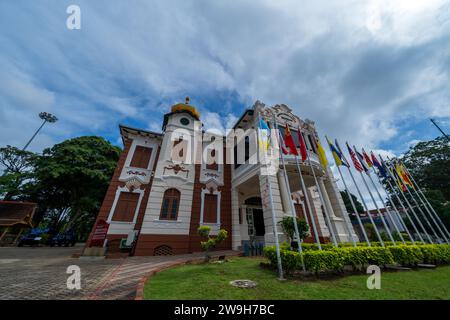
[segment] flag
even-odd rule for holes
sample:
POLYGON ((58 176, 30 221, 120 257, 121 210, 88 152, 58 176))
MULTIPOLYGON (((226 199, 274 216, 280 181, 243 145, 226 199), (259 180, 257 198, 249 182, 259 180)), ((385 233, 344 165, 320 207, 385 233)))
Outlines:
POLYGON ((284 131, 284 142, 285 146, 289 149, 289 154, 296 155, 298 155, 298 153, 295 142, 291 133, 288 125, 286 124, 284 131))
POLYGON ((405 185, 410 187, 412 188, 413 186, 406 173, 402 167, 396 161, 395 166, 395 170, 397 173, 399 177, 405 185))
POLYGON ((266 122, 261 118, 259 120, 259 136, 260 138, 259 143, 259 147, 265 151, 267 151, 269 147, 270 141, 270 130, 266 122))
POLYGON ((364 158, 364 156, 356 150, 356 148, 354 147, 356 155, 357 155, 358 159, 359 160, 361 165, 363 169, 366 173, 369 171, 369 167, 366 164, 364 158))
POLYGON ((364 158, 365 161, 369 168, 372 168, 373 166, 373 164, 370 158, 367 154, 363 148, 362 150, 364 158))
POLYGON ((374 166, 378 169, 379 174, 385 178, 387 178, 387 174, 383 165, 378 161, 373 152, 371 152, 372 164, 373 162, 374 166))
POLYGON ((390 171, 391 169, 391 172, 395 178, 396 183, 403 192, 405 192, 407 191, 407 187, 406 186, 403 182, 403 181, 399 175, 396 169, 396 164, 391 164, 390 171))
POLYGON ((328 138, 327 136, 326 138, 334 159, 337 166, 342 166, 342 165, 346 166, 347 164, 343 161, 341 153, 333 144, 328 138))
POLYGON ((401 160, 400 163, 400 167, 402 171, 404 180, 413 188, 414 188, 413 182, 412 182, 406 169, 405 166, 401 160))
POLYGON ((319 140, 316 141, 319 158, 320 161, 324 169, 326 169, 328 164, 328 161, 325 154, 325 151, 322 146, 319 140))
POLYGON ((349 168, 350 166, 342 151, 338 142, 336 138, 335 140, 335 145, 340 154, 341 159, 343 163, 343 165, 347 166, 349 168))
POLYGON ((346 143, 348 150, 349 153, 351 157, 351 159, 353 163, 355 168, 358 172, 362 172, 364 169, 360 162, 358 160, 354 152, 348 144, 349 143, 346 143))
POLYGON ((302 162, 305 162, 308 156, 308 153, 305 142, 301 133, 300 129, 299 127, 297 132, 298 134, 298 138, 300 146, 300 153, 302 158, 302 162))

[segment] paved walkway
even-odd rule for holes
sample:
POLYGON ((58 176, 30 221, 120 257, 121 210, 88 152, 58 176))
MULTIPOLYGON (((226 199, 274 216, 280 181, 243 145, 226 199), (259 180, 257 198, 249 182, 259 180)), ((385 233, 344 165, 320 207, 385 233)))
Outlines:
MULTIPOLYGON (((202 253, 185 255, 169 256, 133 257, 122 259, 72 258, 72 254, 81 252, 82 247, 61 248, 38 247, 34 248, 0 247, 0 299, 130 299, 134 299, 137 285, 142 277, 159 266, 171 261, 182 259, 188 260, 193 258, 202 256, 202 253), (66 272, 69 265, 79 266, 81 271, 81 290, 68 290, 66 283, 69 276, 66 272)), ((222 251, 215 254, 231 255, 234 251, 222 251)))

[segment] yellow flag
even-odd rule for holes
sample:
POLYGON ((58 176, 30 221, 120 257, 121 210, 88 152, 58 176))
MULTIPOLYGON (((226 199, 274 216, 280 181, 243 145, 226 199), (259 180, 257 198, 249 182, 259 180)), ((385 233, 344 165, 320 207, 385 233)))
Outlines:
POLYGON ((327 168, 328 162, 327 158, 326 157, 325 152, 322 146, 318 140, 317 141, 317 147, 318 151, 319 159, 321 163, 325 170, 327 168))
POLYGON ((342 166, 343 164, 341 159, 337 153, 337 151, 330 140, 329 140, 327 136, 326 139, 328 143, 334 159, 337 166, 342 166))

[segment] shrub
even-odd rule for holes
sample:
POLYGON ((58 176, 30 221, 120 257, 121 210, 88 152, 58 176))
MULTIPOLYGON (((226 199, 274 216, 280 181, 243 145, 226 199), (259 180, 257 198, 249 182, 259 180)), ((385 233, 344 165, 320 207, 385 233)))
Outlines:
MULTIPOLYGON (((383 266, 397 262, 403 265, 415 265, 422 262, 435 263, 450 263, 450 245, 444 244, 422 245, 418 246, 406 245, 401 245, 385 247, 374 246, 348 247, 333 247, 328 250, 317 250, 315 244, 306 244, 307 249, 303 254, 306 269, 317 273, 320 271, 342 271, 345 265, 351 266, 355 269, 359 269, 366 265, 374 265, 383 266)), ((294 270, 301 270, 301 256, 298 252, 282 249, 280 253, 283 267, 285 271, 289 273, 294 270)), ((264 248, 264 255, 268 258, 272 265, 277 266, 276 250, 275 246, 269 246, 264 248)))
POLYGON ((226 239, 228 235, 227 231, 223 229, 219 230, 218 234, 214 237, 210 237, 210 233, 211 229, 209 226, 200 226, 197 230, 198 234, 202 237, 207 238, 207 240, 205 241, 201 241, 201 246, 202 248, 205 252, 205 262, 209 262, 211 258, 210 253, 210 251, 214 249, 219 243, 226 239))
POLYGON ((308 251, 304 253, 305 268, 309 271, 313 271, 317 273, 320 271, 342 271, 344 266, 344 261, 341 256, 340 252, 336 251, 328 250, 323 250, 321 251, 308 251))
MULTIPOLYGON (((283 231, 290 241, 293 241, 295 234, 295 226, 293 222, 293 217, 286 216, 282 218, 282 219, 279 223, 283 231)), ((309 227, 305 219, 303 219, 296 217, 296 221, 299 234, 301 240, 305 239, 309 234, 309 227)))
POLYGON ((388 248, 394 258, 394 261, 402 265, 416 265, 423 261, 424 257, 420 247, 415 246, 401 245, 388 247, 388 248))
POLYGON ((450 263, 450 245, 442 244, 438 245, 434 244, 432 245, 423 245, 419 246, 420 249, 423 255, 423 261, 426 263, 439 264, 446 263, 450 263))

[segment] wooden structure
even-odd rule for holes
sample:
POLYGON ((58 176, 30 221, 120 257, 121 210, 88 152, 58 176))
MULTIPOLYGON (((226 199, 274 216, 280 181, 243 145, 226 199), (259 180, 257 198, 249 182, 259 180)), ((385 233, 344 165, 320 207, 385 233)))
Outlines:
POLYGON ((27 229, 32 228, 32 222, 33 216, 37 207, 37 203, 12 201, 0 201, 0 245, 9 245, 14 244, 18 241, 20 237, 27 229))

